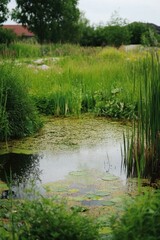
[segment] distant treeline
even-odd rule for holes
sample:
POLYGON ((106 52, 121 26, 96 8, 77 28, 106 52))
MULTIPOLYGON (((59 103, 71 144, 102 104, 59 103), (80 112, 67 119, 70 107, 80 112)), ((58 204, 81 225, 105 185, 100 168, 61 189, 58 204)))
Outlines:
POLYGON ((160 28, 157 26, 153 24, 138 22, 134 22, 129 24, 121 26, 122 25, 115 25, 99 26, 95 28, 96 27, 88 26, 84 27, 81 38, 80 39, 80 44, 84 46, 106 46, 106 45, 118 47, 124 44, 140 44, 148 46, 156 46, 159 44, 160 40, 160 28))
MULTIPOLYGON (((63 36, 63 42, 61 36, 57 36, 57 37, 49 40, 50 43, 74 43, 79 44, 82 46, 109 46, 120 47, 121 45, 132 44, 141 44, 147 46, 159 46, 160 42, 160 27, 153 24, 138 22, 134 22, 126 25, 115 25, 97 26, 97 27, 86 24, 80 24, 79 28, 77 31, 77 35, 74 35, 74 38, 70 38, 63 36)), ((1 27, 0 32, 0 44, 4 43, 8 44, 12 42, 17 40, 16 35, 11 33, 10 30, 2 29, 1 27)))
MULTIPOLYGON (((16 7, 9 12, 8 3, 12 0, 3 0, 0 4, 0 25, 4 23, 9 17, 17 23, 27 27, 32 32, 33 32, 37 41, 42 44, 47 43, 74 43, 84 46, 111 46, 118 47, 124 44, 142 44, 148 46, 158 46, 160 41, 160 27, 153 24, 138 22, 127 23, 129 22, 127 20, 120 17, 117 11, 112 14, 109 22, 103 25, 99 25, 95 26, 90 24, 88 19, 86 19, 85 14, 81 12, 78 6, 78 0, 47 0, 43 1, 27 0, 16 0, 16 7)), ((7 31, 0 29, 0 43, 10 44, 12 42, 16 40, 16 36, 7 31)))

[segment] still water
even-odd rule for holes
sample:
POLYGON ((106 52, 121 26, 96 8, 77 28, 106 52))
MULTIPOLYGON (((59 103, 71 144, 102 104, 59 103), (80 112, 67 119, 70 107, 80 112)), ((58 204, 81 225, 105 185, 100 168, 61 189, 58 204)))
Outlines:
POLYGON ((65 178, 70 172, 88 169, 96 169, 105 172, 109 172, 123 179, 126 179, 126 174, 121 168, 121 163, 122 155, 121 151, 123 148, 123 133, 126 129, 125 124, 113 122, 102 118, 83 118, 77 119, 71 118, 57 119, 47 119, 41 132, 37 135, 33 137, 24 139, 21 141, 12 141, 7 144, 11 153, 7 154, 2 154, 0 157, 0 180, 6 181, 6 175, 9 176, 11 171, 13 178, 13 180, 19 182, 24 182, 33 178, 37 181, 41 180, 41 183, 47 183, 57 181, 65 178), (22 153, 17 154, 17 150, 22 153), (28 154, 29 150, 32 154, 28 154))

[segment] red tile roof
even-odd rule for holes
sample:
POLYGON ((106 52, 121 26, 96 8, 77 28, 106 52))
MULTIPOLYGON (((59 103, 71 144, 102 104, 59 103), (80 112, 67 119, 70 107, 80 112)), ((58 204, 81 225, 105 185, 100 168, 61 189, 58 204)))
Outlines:
POLYGON ((3 25, 2 27, 6 29, 10 29, 18 36, 32 37, 35 36, 34 33, 30 32, 27 28, 22 26, 23 25, 3 25))

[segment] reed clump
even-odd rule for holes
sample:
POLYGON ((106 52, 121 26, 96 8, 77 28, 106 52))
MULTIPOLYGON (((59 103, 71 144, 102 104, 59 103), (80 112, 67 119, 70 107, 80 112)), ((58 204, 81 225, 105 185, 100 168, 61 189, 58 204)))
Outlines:
POLYGON ((159 122, 160 116, 160 61, 159 57, 157 53, 154 52, 144 60, 141 64, 140 68, 143 74, 143 79, 140 80, 139 98, 138 107, 138 119, 134 123, 132 133, 131 140, 125 139, 124 143, 125 149, 124 148, 125 155, 124 160, 124 164, 127 169, 128 176, 138 176, 144 178, 150 178, 151 183, 155 181, 160 178, 160 120, 159 122))
POLYGON ((7 140, 8 138, 12 138, 23 137, 32 133, 37 130, 40 126, 40 122, 37 115, 35 107, 28 94, 27 87, 21 77, 18 73, 18 67, 16 68, 13 64, 9 64, 5 63, 5 65, 0 63, 0 140, 7 140))

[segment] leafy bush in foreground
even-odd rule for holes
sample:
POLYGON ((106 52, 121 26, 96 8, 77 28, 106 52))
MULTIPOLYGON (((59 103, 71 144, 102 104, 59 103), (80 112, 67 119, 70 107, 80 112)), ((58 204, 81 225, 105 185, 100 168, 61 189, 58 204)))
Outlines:
POLYGON ((160 192, 155 193, 151 192, 148 192, 141 196, 136 197, 133 202, 128 202, 127 206, 126 206, 124 214, 120 218, 117 222, 117 217, 112 219, 112 222, 113 236, 112 240, 159 240, 160 238, 160 200, 159 202, 160 196, 160 192))
POLYGON ((14 239, 25 240, 39 240, 37 239, 44 240, 42 239, 49 240, 98 240, 99 238, 98 230, 98 226, 90 219, 85 216, 82 216, 76 211, 68 209, 65 205, 61 203, 57 203, 52 199, 41 198, 36 200, 26 201, 20 204, 18 208, 17 207, 16 213, 12 213, 12 223, 10 227, 8 226, 9 231, 5 231, 6 226, 4 223, 4 228, 0 228, 1 232, 4 232, 4 236, 3 240, 8 239, 7 236, 13 235, 14 239))

